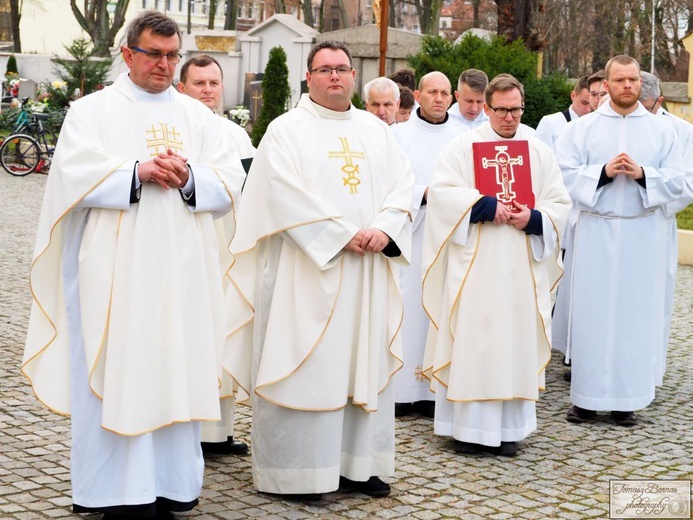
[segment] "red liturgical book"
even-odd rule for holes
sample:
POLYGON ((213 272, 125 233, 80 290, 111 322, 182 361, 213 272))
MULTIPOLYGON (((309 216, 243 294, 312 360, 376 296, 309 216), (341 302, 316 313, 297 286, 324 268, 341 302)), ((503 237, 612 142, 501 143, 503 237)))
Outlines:
POLYGON ((515 200, 533 209, 535 200, 532 188, 528 141, 522 140, 504 141, 478 142, 473 143, 473 152, 476 187, 482 194, 494 197, 500 202, 506 204, 512 212, 517 210, 511 201, 515 200))

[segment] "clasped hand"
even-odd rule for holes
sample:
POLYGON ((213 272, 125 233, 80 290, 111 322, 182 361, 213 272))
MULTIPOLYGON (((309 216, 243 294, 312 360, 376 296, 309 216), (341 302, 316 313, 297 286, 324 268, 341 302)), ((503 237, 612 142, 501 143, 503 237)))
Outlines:
POLYGON ((363 230, 359 230, 344 247, 345 250, 355 252, 362 256, 367 252, 380 253, 386 247, 390 240, 390 237, 382 231, 376 228, 370 228, 363 230))
POLYGON ((187 158, 180 155, 169 148, 165 152, 160 154, 145 162, 140 163, 138 167, 138 175, 141 183, 150 182, 155 182, 165 189, 174 188, 183 188, 189 179, 189 169, 187 163, 187 158))
POLYGON ((505 204, 498 202, 496 206, 496 211, 493 223, 498 225, 503 224, 508 224, 512 225, 519 230, 523 230, 528 225, 531 214, 531 210, 525 205, 513 200, 512 203, 518 211, 514 212, 509 209, 505 204))
POLYGON ((643 178, 643 169, 626 153, 624 152, 619 154, 605 166, 605 170, 607 177, 612 178, 620 174, 628 176, 636 180, 643 178))

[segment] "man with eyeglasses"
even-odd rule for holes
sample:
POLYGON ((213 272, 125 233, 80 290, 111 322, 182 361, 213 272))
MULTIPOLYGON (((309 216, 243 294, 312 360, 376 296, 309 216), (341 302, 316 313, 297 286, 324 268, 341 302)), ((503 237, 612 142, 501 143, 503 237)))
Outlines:
POLYGON ((172 511, 188 511, 196 506, 203 481, 204 462, 200 446, 200 421, 220 420, 218 385, 227 332, 218 245, 213 220, 233 210, 245 177, 237 154, 223 132, 220 119, 200 103, 177 92, 171 85, 180 55, 180 31, 175 21, 156 11, 145 11, 129 24, 123 58, 130 71, 107 88, 74 102, 67 114, 48 179, 30 277, 34 300, 22 369, 40 400, 53 410, 71 415, 72 437, 71 465, 73 509, 76 513, 104 513, 103 519, 172 518, 172 511))
POLYGON ((411 265, 401 270, 402 291, 404 299, 403 342, 403 368, 394 376, 395 394, 395 416, 420 415, 433 419, 435 395, 430 391, 428 382, 421 373, 429 321, 421 304, 421 260, 425 217, 427 209, 427 193, 431 174, 441 149, 461 133, 461 124, 449 114, 447 110, 452 100, 451 83, 442 72, 434 71, 423 76, 414 95, 419 105, 408 122, 396 125, 394 132, 398 142, 409 158, 415 175, 414 197, 412 201, 413 228, 411 265))
POLYGON ((561 274, 559 239, 570 208, 570 201, 552 151, 523 128, 520 122, 524 109, 524 88, 512 75, 502 74, 493 79, 486 89, 484 106, 489 122, 463 134, 443 148, 429 187, 424 242, 423 304, 431 321, 424 362, 424 372, 436 394, 434 430, 437 435, 453 437, 453 450, 462 454, 491 454, 503 456, 517 456, 519 442, 536 429, 536 402, 544 386, 545 368, 550 359, 551 290, 561 274), (529 168, 535 207, 530 208, 514 200, 511 207, 497 200, 496 196, 483 195, 476 189, 474 143, 493 142, 495 149, 502 153, 509 141, 527 141, 529 168))
POLYGON ((649 112, 659 117, 674 127, 677 138, 684 153, 684 163, 686 167, 686 180, 683 194, 678 200, 666 205, 664 212, 667 222, 668 231, 667 250, 664 337, 662 354, 658 359, 659 368, 658 385, 663 384, 663 377, 666 370, 666 360, 670 322, 672 316, 676 274, 678 265, 678 239, 676 213, 687 207, 693 199, 693 125, 682 119, 669 113, 662 107, 663 99, 659 78, 650 73, 641 70, 642 86, 639 101, 649 112))
POLYGON ((559 134, 568 123, 591 112, 590 94, 588 80, 588 76, 582 76, 577 81, 571 93, 571 104, 566 110, 542 117, 536 129, 536 137, 542 140, 553 149, 559 134))
POLYGON ((403 308, 396 266, 409 264, 411 241, 411 207, 413 175, 406 157, 395 141, 390 128, 365 111, 357 110, 351 104, 355 77, 349 50, 343 42, 325 41, 314 46, 307 57, 309 93, 302 96, 297 107, 273 121, 260 143, 245 187, 236 236, 231 246, 237 262, 230 273, 239 291, 235 296, 248 308, 248 316, 237 316, 238 326, 230 337, 235 380, 250 393, 253 407, 252 452, 254 485, 259 491, 302 500, 316 500, 337 489, 379 497, 390 494, 390 486, 378 477, 394 475, 394 407, 391 377, 401 366, 401 324, 403 308))
POLYGON ((587 80, 590 99, 590 105, 591 111, 596 111, 602 98, 607 95, 606 90, 602 89, 604 78, 604 71, 600 70, 592 74, 587 80))
MULTIPOLYGON (((191 58, 182 65, 180 73, 180 80, 177 87, 180 92, 200 101, 214 112, 221 110, 224 85, 223 80, 223 72, 218 61, 211 56, 204 54, 191 58)), ((221 422, 204 422, 201 428, 202 448, 205 455, 224 454, 243 455, 248 453, 248 444, 234 440, 234 413, 235 407, 234 386, 228 374, 224 373, 220 394, 221 422)), ((239 155, 242 164, 249 166, 256 151, 246 130, 222 115, 220 119, 225 133, 239 155)), ((224 272, 233 262, 228 247, 234 228, 234 215, 228 212, 224 217, 215 220, 219 243, 220 255, 224 272)), ((224 284, 228 283, 228 278, 224 276, 224 284)))
POLYGON ((560 283, 554 315, 554 342, 562 344, 572 364, 571 404, 565 419, 573 424, 597 420, 599 411, 610 412, 610 420, 627 428, 639 422, 635 411, 647 407, 654 399, 656 386, 661 385, 663 344, 666 340, 667 261, 670 235, 665 214, 668 205, 679 200, 683 192, 685 166, 681 149, 672 126, 661 117, 654 117, 638 102, 642 83, 639 63, 632 57, 621 55, 610 59, 605 68, 605 84, 610 98, 594 114, 570 124, 561 135, 557 144, 557 158, 577 213, 571 240, 565 244, 565 274, 560 283))

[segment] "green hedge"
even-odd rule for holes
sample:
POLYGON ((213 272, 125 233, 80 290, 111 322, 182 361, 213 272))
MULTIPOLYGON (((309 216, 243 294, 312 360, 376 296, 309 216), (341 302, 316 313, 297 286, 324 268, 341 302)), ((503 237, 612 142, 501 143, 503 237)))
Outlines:
POLYGON ((526 110, 522 119, 523 123, 535 127, 544 115, 563 110, 570 104, 570 93, 572 86, 563 76, 557 75, 536 79, 537 56, 525 48, 521 40, 508 43, 503 39, 496 37, 489 39, 481 38, 468 34, 458 44, 454 44, 440 37, 425 36, 419 53, 408 58, 410 65, 415 69, 417 81, 424 75, 432 71, 442 71, 450 80, 455 91, 460 72, 470 68, 482 69, 490 79, 501 73, 510 73, 524 85, 526 110))

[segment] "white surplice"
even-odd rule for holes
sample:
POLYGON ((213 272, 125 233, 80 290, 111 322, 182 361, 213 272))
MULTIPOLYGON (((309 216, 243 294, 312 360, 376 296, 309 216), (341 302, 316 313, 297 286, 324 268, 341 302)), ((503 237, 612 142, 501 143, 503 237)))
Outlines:
POLYGON ((386 125, 363 110, 335 112, 315 104, 304 94, 296 108, 272 122, 259 147, 245 187, 238 231, 231 248, 238 260, 231 272, 234 283, 228 299, 246 302, 248 315, 233 314, 239 323, 232 337, 228 367, 243 389, 252 394, 253 416, 252 438, 253 476, 257 490, 278 493, 317 493, 337 490, 340 475, 363 481, 374 475, 387 476, 394 473, 394 424, 392 392, 387 383, 401 364, 400 330, 403 310, 394 264, 407 264, 411 246, 411 199, 413 176, 407 160, 386 125), (375 227, 387 233, 403 253, 397 258, 367 252, 365 257, 342 249, 359 229, 375 227))
POLYGON ((125 74, 110 87, 75 102, 66 116, 47 183, 40 219, 30 281, 34 298, 22 369, 31 382, 37 397, 55 412, 72 415, 72 471, 74 504, 89 508, 145 504, 161 497, 189 503, 199 496, 203 470, 198 420, 219 420, 218 390, 226 331, 223 309, 222 273, 213 218, 231 211, 237 199, 244 176, 237 156, 230 152, 216 116, 197 102, 171 89, 154 95, 137 88, 125 74), (167 190, 149 183, 139 186, 139 203, 129 202, 136 161, 144 161, 168 148, 174 149, 189 160, 196 205, 187 205, 178 189, 167 190))
POLYGON ((436 395, 435 433, 442 435, 451 435, 458 440, 494 446, 503 441, 518 441, 536 428, 534 403, 544 385, 546 367, 550 358, 550 292, 561 275, 559 239, 570 208, 570 201, 553 154, 547 146, 520 128, 513 139, 528 140, 535 209, 541 212, 543 235, 528 235, 512 226, 470 222, 471 209, 481 196, 475 187, 472 142, 504 140, 487 124, 460 136, 442 150, 430 185, 424 241, 424 266, 423 303, 431 321, 426 348, 424 370, 436 395))
POLYGON ((437 162, 439 151, 446 145, 460 135, 460 127, 450 116, 443 124, 432 124, 422 119, 415 111, 407 122, 394 126, 395 139, 407 155, 415 175, 414 193, 412 203, 413 227, 411 265, 401 269, 401 286, 404 303, 404 321, 402 326, 403 368, 394 376, 395 396, 395 403, 408 403, 425 400, 432 401, 436 398, 430 390, 428 381, 422 374, 424 353, 429 321, 421 303, 422 267, 421 262, 423 245, 424 223, 427 205, 422 205, 423 197, 430 182, 431 173, 437 162))
POLYGON ((666 205, 681 198, 684 181, 683 152, 674 136, 673 127, 641 106, 627 116, 618 115, 607 102, 594 112, 568 125, 560 137, 556 147, 559 164, 577 213, 571 240, 566 243, 565 267, 566 273, 559 287, 554 317, 553 339, 570 358, 572 366, 571 403, 588 410, 631 411, 645 408, 654 398, 656 385, 661 378, 666 324, 666 301, 670 230, 664 211, 666 205), (644 170, 646 188, 624 175, 617 175, 612 182, 600 187, 598 183, 604 166, 621 152, 627 152, 644 170))
MULTIPOLYGON (((536 137, 544 142, 553 150, 557 139, 561 132, 569 122, 566 119, 563 112, 557 112, 543 117, 538 124, 536 130, 536 137)), ((580 116, 569 106, 570 121, 575 120, 580 116)))

